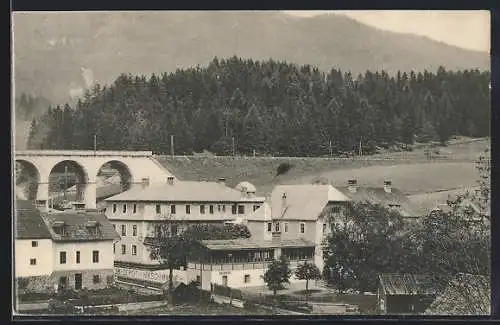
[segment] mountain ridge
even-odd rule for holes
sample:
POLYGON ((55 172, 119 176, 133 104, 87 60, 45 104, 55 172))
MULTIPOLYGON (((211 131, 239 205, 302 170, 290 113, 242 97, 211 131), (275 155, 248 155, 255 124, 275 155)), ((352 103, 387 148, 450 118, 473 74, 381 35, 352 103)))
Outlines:
POLYGON ((84 68, 93 72, 95 83, 110 84, 122 73, 149 75, 153 73, 173 72, 178 69, 207 65, 215 56, 222 58, 234 56, 263 60, 271 58, 296 64, 310 64, 325 72, 333 68, 349 70, 354 74, 383 69, 392 74, 399 70, 435 71, 441 64, 450 70, 460 70, 472 68, 489 69, 489 54, 465 49, 416 35, 393 32, 366 25, 347 17, 335 14, 320 15, 311 17, 294 17, 283 13, 211 12, 143 12, 139 13, 123 12, 119 13, 100 12, 85 15, 65 14, 14 14, 15 79, 17 94, 24 92, 49 98, 53 102, 61 104, 80 95, 88 85, 80 69, 84 68))

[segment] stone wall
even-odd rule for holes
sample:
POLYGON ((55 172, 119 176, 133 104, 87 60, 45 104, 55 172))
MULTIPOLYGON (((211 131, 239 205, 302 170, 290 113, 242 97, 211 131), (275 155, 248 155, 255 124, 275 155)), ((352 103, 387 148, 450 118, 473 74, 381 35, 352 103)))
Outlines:
POLYGON ((55 292, 54 282, 53 278, 49 275, 50 276, 40 276, 20 277, 16 278, 16 291, 18 294, 30 292, 42 293, 55 292))
MULTIPOLYGON (((169 273, 169 269, 157 270, 144 270, 132 268, 115 267, 114 271, 116 276, 120 276, 122 277, 150 281, 158 283, 164 283, 168 281, 169 273)), ((178 282, 185 282, 186 278, 186 271, 182 270, 177 270, 173 269, 173 281, 178 282)))
POLYGON ((114 273, 113 269, 102 269, 100 270, 89 270, 67 271, 56 271, 52 273, 53 283, 58 284, 61 277, 67 277, 67 284, 69 289, 75 289, 75 274, 80 273, 82 274, 82 289, 88 289, 92 290, 101 289, 105 288, 114 283, 114 273), (94 278, 95 274, 99 276, 99 282, 94 284, 94 278))

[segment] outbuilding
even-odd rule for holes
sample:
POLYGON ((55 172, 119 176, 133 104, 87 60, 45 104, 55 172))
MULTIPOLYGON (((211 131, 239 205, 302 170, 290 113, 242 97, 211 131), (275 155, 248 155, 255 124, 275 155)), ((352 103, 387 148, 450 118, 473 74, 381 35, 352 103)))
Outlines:
POLYGON ((433 285, 430 277, 424 275, 406 274, 379 274, 378 279, 379 282, 377 295, 378 309, 381 314, 422 314, 436 298, 436 291, 433 285))

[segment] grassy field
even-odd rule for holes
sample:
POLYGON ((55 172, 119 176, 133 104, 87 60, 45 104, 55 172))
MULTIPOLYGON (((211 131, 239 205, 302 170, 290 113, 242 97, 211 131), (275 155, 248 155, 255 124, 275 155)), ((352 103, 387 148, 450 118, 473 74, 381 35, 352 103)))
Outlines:
POLYGON ((310 158, 294 157, 290 158, 258 157, 214 157, 194 156, 184 157, 156 156, 158 161, 182 180, 197 180, 213 181, 220 177, 226 178, 228 185, 233 186, 242 181, 248 181, 254 184, 261 195, 271 191, 276 184, 291 184, 310 183, 312 179, 318 176, 326 177, 335 185, 344 186, 349 178, 357 178, 360 185, 377 186, 382 186, 384 180, 388 179, 392 180, 394 186, 409 194, 438 191, 476 185, 477 175, 475 169, 475 162, 479 156, 489 145, 489 139, 455 139, 446 147, 441 147, 439 157, 431 161, 426 158, 424 147, 418 147, 411 152, 395 152, 357 158, 338 159, 332 158, 310 158), (291 163, 294 167, 286 174, 276 177, 276 168, 283 162, 291 163))

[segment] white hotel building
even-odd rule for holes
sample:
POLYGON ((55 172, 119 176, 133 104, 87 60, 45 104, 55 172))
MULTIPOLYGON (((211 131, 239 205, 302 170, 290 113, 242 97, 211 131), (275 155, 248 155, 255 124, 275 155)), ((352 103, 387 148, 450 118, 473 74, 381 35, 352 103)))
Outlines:
MULTIPOLYGON (((172 233, 180 232, 190 224, 235 222, 260 208, 264 202, 266 198, 256 196, 255 187, 245 182, 240 183, 235 189, 226 186, 224 179, 220 179, 216 182, 201 182, 181 181, 169 176, 167 183, 135 188, 106 199, 106 216, 114 226, 121 238, 115 245, 115 271, 117 276, 126 278, 147 279, 152 281, 163 282, 167 280, 168 271, 157 261, 150 258, 150 252, 145 242, 146 238, 155 236, 159 224, 167 222, 171 225, 172 233)), ((186 281, 186 271, 176 270, 175 275, 176 281, 186 281)))

